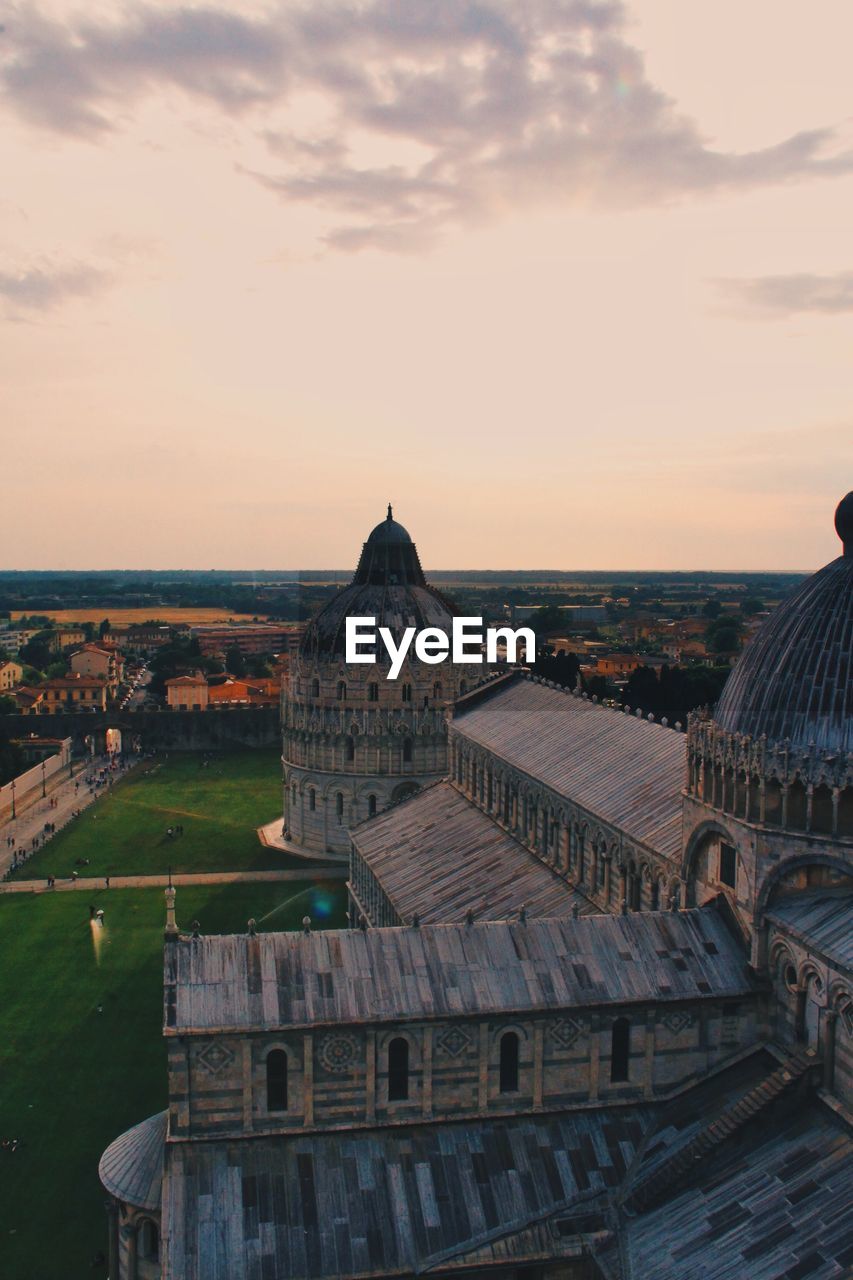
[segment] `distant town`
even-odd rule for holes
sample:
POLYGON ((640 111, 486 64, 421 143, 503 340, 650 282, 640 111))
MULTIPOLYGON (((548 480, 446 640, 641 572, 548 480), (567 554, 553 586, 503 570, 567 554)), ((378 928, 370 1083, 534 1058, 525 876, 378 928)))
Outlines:
MULTIPOLYGON (((308 620, 349 580, 344 570, 289 573, 170 572, 0 573, 0 784, 9 780, 32 756, 39 730, 23 730, 20 716, 277 708, 292 658, 308 620)), ((435 571, 430 577, 460 613, 481 615, 487 623, 531 626, 537 636, 537 673, 568 687, 578 686, 591 697, 676 723, 696 707, 713 704, 744 643, 800 578, 796 573, 658 573, 435 571)), ((52 750, 46 737, 40 751, 52 750)))

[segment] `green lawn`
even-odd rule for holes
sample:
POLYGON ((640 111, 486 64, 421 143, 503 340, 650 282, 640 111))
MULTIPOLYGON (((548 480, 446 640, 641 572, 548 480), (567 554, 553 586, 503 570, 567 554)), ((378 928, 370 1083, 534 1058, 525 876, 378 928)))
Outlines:
MULTIPOLYGON (((104 1194, 97 1179, 97 1163, 105 1147, 123 1130, 166 1106, 166 1079, 162 1029, 163 890, 153 889, 0 896, 0 1138, 19 1138, 23 1145, 14 1153, 0 1148, 0 1276, 5 1280, 82 1280, 107 1273, 90 1267, 94 1255, 105 1248, 104 1194), (95 934, 89 923, 89 902, 105 910, 105 930, 95 934)), ((304 914, 310 914, 318 927, 344 926, 345 891, 341 881, 180 887, 176 900, 179 925, 198 918, 205 933, 243 931, 250 915, 268 929, 297 928, 304 914)))
POLYGON ((15 878, 69 877, 77 859, 89 859, 89 866, 80 872, 88 876, 162 873, 170 868, 182 872, 306 867, 303 861, 261 846, 255 829, 273 820, 282 810, 279 752, 266 749, 213 754, 205 766, 202 753, 173 753, 143 763, 48 842, 44 848, 26 862, 15 878), (170 840, 167 828, 182 823, 185 834, 170 840))

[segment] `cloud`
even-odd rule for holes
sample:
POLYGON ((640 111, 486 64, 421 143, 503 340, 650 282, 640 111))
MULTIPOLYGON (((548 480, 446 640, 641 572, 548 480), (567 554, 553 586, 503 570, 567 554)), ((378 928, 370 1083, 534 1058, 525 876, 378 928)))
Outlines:
POLYGON ((46 312, 70 299, 92 296, 102 291, 109 283, 111 278, 108 273, 85 264, 70 264, 63 266, 49 265, 28 268, 19 272, 0 270, 0 295, 11 305, 12 311, 46 312))
POLYGON ((740 279, 725 279, 717 282, 722 292, 730 298, 770 317, 807 313, 830 315, 853 312, 853 270, 829 275, 821 275, 804 273, 740 279))
POLYGON ((853 152, 842 149, 833 128, 811 129, 745 154, 716 149, 646 75, 642 57, 625 39, 623 7, 611 0, 312 0, 311 4, 278 6, 249 18, 213 6, 186 8, 139 4, 112 20, 88 18, 64 22, 19 6, 8 24, 0 81, 8 106, 41 127, 95 139, 117 127, 141 97, 178 91, 243 121, 267 147, 271 168, 237 166, 286 202, 309 204, 329 212, 328 244, 350 251, 371 247, 420 250, 450 228, 494 221, 511 208, 565 208, 578 204, 618 208, 654 205, 709 191, 734 190, 853 172, 853 152), (308 96, 321 119, 300 128, 300 104, 308 96))

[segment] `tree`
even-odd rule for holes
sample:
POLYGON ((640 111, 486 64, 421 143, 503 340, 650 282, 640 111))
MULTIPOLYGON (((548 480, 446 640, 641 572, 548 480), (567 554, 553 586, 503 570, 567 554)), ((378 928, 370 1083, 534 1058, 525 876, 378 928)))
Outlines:
POLYGON ((19 652, 19 657, 22 662, 32 666, 41 671, 45 670, 51 663, 52 655, 49 639, 49 633, 41 632, 27 643, 22 646, 19 652))
POLYGON ((0 696, 0 715, 15 714, 17 710, 15 699, 6 694, 0 696))
POLYGON ((717 599, 708 599, 703 606, 702 611, 702 616, 712 619, 717 618, 722 612, 722 605, 717 599))
POLYGON ((246 661, 247 670, 249 675, 256 678, 265 678, 270 676, 271 672, 271 668, 269 660, 262 655, 252 655, 246 661))
POLYGON ((99 639, 102 639, 111 632, 111 627, 109 619, 106 616, 99 625, 98 632, 99 639))
POLYGON ((740 606, 741 613, 748 618, 764 611, 765 606, 763 601, 759 596, 751 595, 744 598, 740 606))
POLYGON ((234 644, 227 649, 225 656, 225 668, 232 676, 241 677, 246 674, 246 663, 243 655, 238 645, 234 644))
POLYGON ((547 650, 541 650, 536 656, 535 671, 537 675, 570 689, 575 689, 578 680, 580 664, 576 654, 563 652, 555 654, 547 650))
POLYGON ((23 755, 20 748, 14 743, 10 741, 5 734, 0 734, 0 785, 4 785, 23 772, 23 755))

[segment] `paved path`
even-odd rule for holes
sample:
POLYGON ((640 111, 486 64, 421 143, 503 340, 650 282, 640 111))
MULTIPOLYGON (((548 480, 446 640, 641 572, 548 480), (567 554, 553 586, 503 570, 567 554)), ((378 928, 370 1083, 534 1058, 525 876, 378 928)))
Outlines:
MULTIPOLYGON (((303 869, 264 870, 204 873, 174 873, 171 878, 173 885, 220 884, 259 882, 277 882, 342 879, 346 878, 349 869, 339 866, 316 866, 312 868, 303 869)), ((0 893, 44 893, 103 890, 106 886, 104 877, 81 877, 76 880, 61 878, 49 889, 44 878, 36 880, 14 880, 0 884, 0 893)), ((110 876, 110 889, 164 887, 169 883, 167 873, 135 876, 110 876)))
POLYGON ((72 820, 75 811, 86 808, 111 790, 110 785, 95 787, 93 784, 103 769, 113 781, 127 775, 139 761, 135 756, 127 764, 120 763, 112 770, 107 757, 100 756, 52 789, 47 797, 41 798, 21 815, 0 827, 0 876, 9 869, 15 856, 34 852, 33 840, 40 849, 51 838, 44 833, 44 823, 54 823, 58 832, 72 820), (14 837, 14 848, 7 843, 8 837, 14 837), (56 807, 50 807, 55 800, 56 807))

